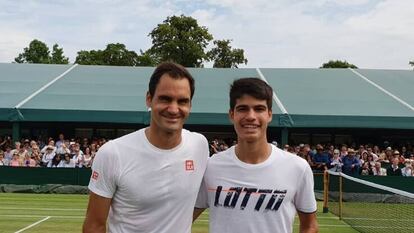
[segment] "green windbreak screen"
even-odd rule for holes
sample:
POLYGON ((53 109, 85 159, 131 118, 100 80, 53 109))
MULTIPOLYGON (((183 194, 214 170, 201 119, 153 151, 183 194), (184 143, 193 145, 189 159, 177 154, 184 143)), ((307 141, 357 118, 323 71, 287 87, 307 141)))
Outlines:
POLYGON ((56 65, 12 64, 4 64, 0 63, 0 121, 8 120, 13 117, 9 114, 13 114, 12 109, 22 101, 51 81, 71 67, 68 65, 56 65))
POLYGON ((292 127, 342 127, 395 128, 414 128, 414 124, 405 126, 414 120, 414 112, 371 84, 362 79, 350 70, 346 69, 260 69, 267 80, 286 109, 293 122, 292 127))
MULTIPOLYGON (((231 83, 236 79, 246 77, 259 77, 255 69, 216 69, 212 68, 196 69, 188 69, 194 77, 196 82, 196 87, 191 114, 188 123, 193 124, 213 124, 228 125, 232 123, 228 120, 229 103, 229 91, 231 83)), ((274 114, 281 112, 276 105, 273 110, 274 114)))
POLYGON ((148 80, 154 68, 119 67, 97 66, 77 66, 76 68, 41 93, 32 98, 30 102, 22 106, 21 112, 25 116, 25 120, 34 120, 82 121, 89 122, 93 121, 102 122, 119 122, 119 118, 127 122, 138 122, 142 123, 144 115, 148 114, 145 102, 145 95, 148 88, 148 80), (50 114, 47 110, 54 110, 50 114))
POLYGON ((390 70, 369 70, 359 69, 358 72, 373 82, 382 87, 391 93, 412 106, 414 106, 414 71, 390 70))

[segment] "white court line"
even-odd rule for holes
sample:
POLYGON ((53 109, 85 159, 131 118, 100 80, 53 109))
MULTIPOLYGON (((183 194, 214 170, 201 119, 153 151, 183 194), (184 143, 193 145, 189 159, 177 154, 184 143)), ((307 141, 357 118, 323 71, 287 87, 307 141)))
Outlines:
POLYGON ((87 209, 78 209, 62 208, 26 208, 10 207, 0 207, 0 210, 40 210, 49 211, 47 210, 56 211, 83 211, 87 209))
POLYGON ((24 231, 40 223, 49 219, 50 218, 52 217, 50 216, 49 216, 45 217, 45 218, 34 223, 22 229, 15 232, 15 233, 19 233, 24 231))

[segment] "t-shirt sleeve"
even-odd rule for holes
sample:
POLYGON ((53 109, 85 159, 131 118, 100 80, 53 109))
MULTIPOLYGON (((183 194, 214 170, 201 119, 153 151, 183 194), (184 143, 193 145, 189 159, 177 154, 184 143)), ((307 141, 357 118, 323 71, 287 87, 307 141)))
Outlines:
POLYGON ((116 190, 117 179, 119 171, 119 160, 117 157, 116 151, 113 144, 110 141, 100 148, 95 157, 92 166, 92 173, 88 187, 90 191, 91 191, 100 196, 108 198, 112 198, 116 190))
POLYGON ((205 183, 203 178, 203 180, 202 183, 201 183, 199 191, 196 202, 195 207, 196 208, 202 208, 204 209, 209 207, 208 204, 208 191, 205 183))
POLYGON ((297 210, 304 213, 312 213, 316 211, 317 210, 317 206, 315 197, 314 192, 314 185, 313 174, 311 169, 309 165, 306 164, 301 180, 298 184, 298 189, 294 199, 294 202, 297 210))

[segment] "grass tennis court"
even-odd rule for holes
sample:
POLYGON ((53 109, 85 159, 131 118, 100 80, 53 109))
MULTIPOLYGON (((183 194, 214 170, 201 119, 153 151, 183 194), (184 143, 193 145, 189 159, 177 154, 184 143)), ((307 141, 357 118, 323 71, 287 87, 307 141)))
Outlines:
MULTIPOLYGON (((5 193, 0 193, 0 233, 17 233, 24 232, 33 233, 56 232, 68 232, 73 233, 81 231, 87 204, 88 196, 84 195, 45 194, 27 194, 5 193)), ((318 220, 321 233, 354 233, 357 232, 331 214, 324 214, 318 211, 318 220)), ((208 233, 208 213, 204 212, 194 224, 192 233, 208 233)), ((318 209, 322 210, 321 203, 319 203, 318 209)), ((295 223, 295 233, 298 227, 295 223)))

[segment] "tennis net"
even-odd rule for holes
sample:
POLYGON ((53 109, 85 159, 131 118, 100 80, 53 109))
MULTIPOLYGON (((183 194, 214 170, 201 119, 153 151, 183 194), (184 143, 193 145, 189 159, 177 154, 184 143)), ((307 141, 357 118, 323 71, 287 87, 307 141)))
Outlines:
POLYGON ((325 184, 325 203, 328 203, 329 211, 337 216, 359 232, 375 233, 414 232, 414 194, 409 192, 396 189, 346 175, 342 173, 327 171, 325 180, 329 184, 325 184))

